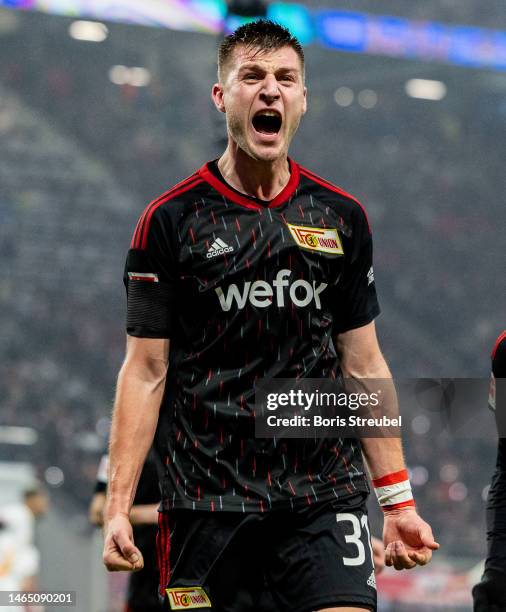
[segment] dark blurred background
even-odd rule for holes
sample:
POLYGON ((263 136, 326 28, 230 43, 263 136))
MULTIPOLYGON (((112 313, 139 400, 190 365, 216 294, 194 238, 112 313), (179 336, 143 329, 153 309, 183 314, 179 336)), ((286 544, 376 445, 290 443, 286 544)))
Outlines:
MULTIPOLYGON (((206 161, 219 156, 225 145, 225 125, 210 101, 218 36, 106 22, 107 37, 99 44, 69 36, 74 18, 0 9, 0 255, 4 264, 0 280, 0 426, 0 460, 32 462, 50 489, 58 514, 53 526, 73 517, 69 533, 78 539, 88 533, 85 516, 100 456, 106 445, 115 380, 124 352, 125 293, 122 282, 124 260, 135 223, 146 204, 206 161), (36 437, 12 438, 13 426, 29 428, 36 437)), ((505 171, 506 71, 437 62, 341 52, 314 43, 306 47, 309 108, 290 151, 296 160, 360 198, 369 213, 375 241, 375 275, 383 313, 377 322, 381 344, 395 377, 488 377, 493 340, 506 325, 505 171)), ((464 566, 467 572, 484 554, 484 503, 497 443, 485 396, 476 408, 490 426, 486 436, 464 442, 416 426, 405 428, 405 445, 419 506, 434 528, 452 568, 464 566)), ((390 0, 342 0, 327 7, 506 30, 506 12, 502 1, 449 0, 407 4, 390 0)), ((305 2, 310 11, 323 7, 314 2, 305 2)), ((382 609, 396 610, 394 599, 382 609)))

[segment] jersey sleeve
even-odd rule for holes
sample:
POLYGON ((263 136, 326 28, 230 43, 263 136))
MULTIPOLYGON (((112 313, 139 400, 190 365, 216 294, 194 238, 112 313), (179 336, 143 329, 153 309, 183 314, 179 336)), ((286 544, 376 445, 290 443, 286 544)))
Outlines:
POLYGON ((170 338, 174 328, 176 316, 177 273, 177 254, 170 215, 162 207, 151 211, 149 206, 139 220, 127 257, 124 274, 124 281, 127 293, 127 332, 130 336, 152 338, 170 338))
POLYGON ((354 213, 353 232, 350 240, 346 242, 347 251, 345 251, 346 260, 342 276, 338 284, 336 300, 336 306, 339 310, 339 315, 336 319, 336 324, 334 328, 335 333, 342 333, 368 324, 380 313, 375 284, 373 266, 373 250, 372 237, 365 211, 357 204, 354 213))

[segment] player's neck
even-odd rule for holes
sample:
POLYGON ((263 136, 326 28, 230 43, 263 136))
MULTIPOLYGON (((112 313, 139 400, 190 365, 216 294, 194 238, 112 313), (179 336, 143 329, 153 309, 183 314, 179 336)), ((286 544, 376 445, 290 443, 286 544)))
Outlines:
POLYGON ((253 159, 237 147, 231 150, 230 144, 224 153, 218 161, 218 167, 225 181, 235 189, 242 193, 267 201, 274 199, 284 188, 290 179, 290 171, 288 161, 286 156, 270 162, 264 162, 253 159))

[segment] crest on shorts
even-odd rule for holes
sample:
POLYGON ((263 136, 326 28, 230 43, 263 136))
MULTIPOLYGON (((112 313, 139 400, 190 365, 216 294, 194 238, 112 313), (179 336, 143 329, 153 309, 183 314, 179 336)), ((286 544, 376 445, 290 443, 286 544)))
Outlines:
POLYGON ((212 608, 211 602, 207 594, 203 588, 199 586, 194 587, 172 588, 166 590, 171 610, 188 610, 202 608, 212 608))
POLYGON ((287 223, 289 229, 292 236, 300 248, 306 249, 312 251, 317 251, 337 255, 344 255, 344 250, 338 233, 335 228, 321 228, 295 225, 287 223))

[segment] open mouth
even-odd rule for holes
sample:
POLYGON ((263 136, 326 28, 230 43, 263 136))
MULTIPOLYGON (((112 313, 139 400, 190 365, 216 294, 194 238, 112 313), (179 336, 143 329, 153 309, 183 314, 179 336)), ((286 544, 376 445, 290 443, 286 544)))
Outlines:
POLYGON ((255 130, 262 134, 268 134, 270 135, 279 133, 282 123, 282 119, 280 115, 277 111, 264 110, 258 112, 253 118, 252 123, 255 130))

